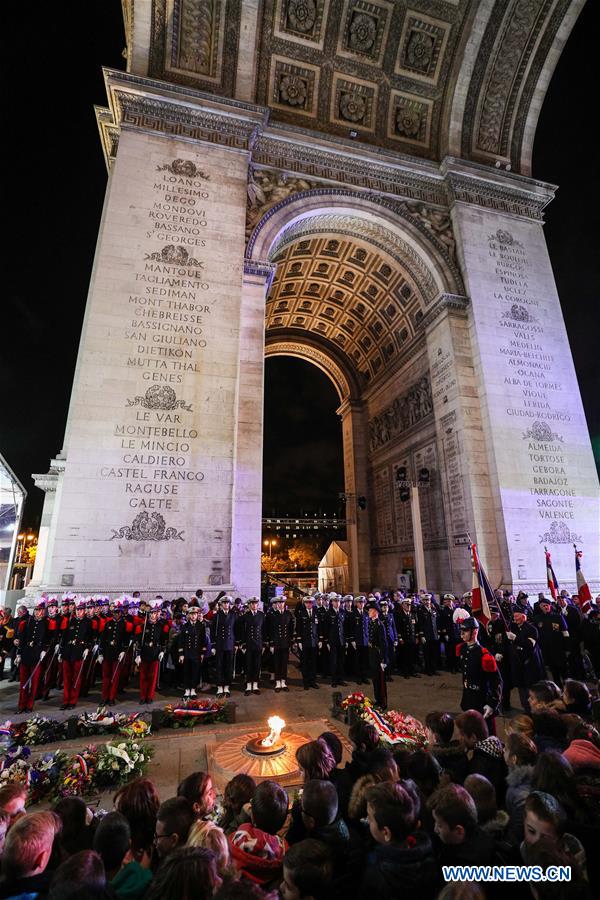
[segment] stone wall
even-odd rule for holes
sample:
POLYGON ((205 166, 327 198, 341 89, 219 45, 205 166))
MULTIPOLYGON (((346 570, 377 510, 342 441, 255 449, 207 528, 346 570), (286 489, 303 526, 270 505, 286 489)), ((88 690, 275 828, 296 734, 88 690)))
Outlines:
POLYGON ((45 588, 73 587, 79 591, 139 590, 188 592, 202 586, 229 584, 240 345, 240 319, 247 163, 245 154, 123 129, 110 180, 82 336, 65 442, 66 465, 53 510, 55 533, 42 580, 45 588))
POLYGON ((585 555, 585 571, 589 581, 598 583, 600 571, 600 522, 598 512, 598 480, 570 349, 541 224, 521 217, 507 215, 458 202, 453 213, 463 272, 471 302, 470 327, 475 366, 474 374, 481 400, 484 445, 493 498, 490 516, 494 516, 499 542, 500 559, 488 562, 491 578, 528 591, 546 587, 544 546, 552 552, 555 571, 561 583, 574 586, 575 572, 573 544, 580 546, 585 555))
POLYGON ((428 588, 436 590, 450 590, 445 516, 442 494, 441 466, 436 437, 428 362, 422 347, 401 369, 368 391, 366 396, 369 424, 369 475, 370 515, 373 583, 383 586, 397 586, 398 576, 404 568, 414 568, 413 535, 410 501, 401 501, 397 483, 404 467, 409 480, 416 480, 420 469, 427 468, 430 474, 430 487, 420 489, 421 514, 428 588))

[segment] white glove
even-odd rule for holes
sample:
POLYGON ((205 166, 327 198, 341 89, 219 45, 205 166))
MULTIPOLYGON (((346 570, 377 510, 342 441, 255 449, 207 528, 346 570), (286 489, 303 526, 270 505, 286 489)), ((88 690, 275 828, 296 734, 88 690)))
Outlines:
POLYGON ((160 663, 164 657, 164 651, 161 651, 158 656, 158 659, 160 663))
POLYGON ((125 653, 124 651, 121 651, 118 656, 118 661, 120 662, 124 659, 125 653))
POLYGON ((184 657, 185 656, 181 655, 178 657, 178 661, 181 666, 184 662, 184 657))
POLYGON ((298 649, 301 653, 302 651, 302 643, 300 642, 298 642, 298 649))
POLYGON ((499 653, 495 654, 495 660, 498 662, 502 662, 503 658, 503 654, 499 653))
POLYGON ((355 641, 351 641, 351 645, 354 650, 356 650, 356 643, 355 641))
POLYGON ((509 640, 514 641, 516 638, 516 634, 512 632, 508 631, 507 633, 506 631, 506 636, 509 640))
POLYGON ((59 652, 58 657, 58 662, 61 663, 62 661, 62 656, 59 652))
POLYGON ((135 664, 138 666, 140 666, 142 659, 141 661, 141 656, 137 655, 135 659, 135 664))
POLYGON ((214 648, 211 648, 211 655, 216 655, 216 648, 212 647, 214 648))
POLYGON ((426 643, 426 639, 424 638, 425 637, 421 638, 421 643, 424 644, 426 643))
POLYGON ((46 655, 46 651, 41 651, 40 656, 40 661, 43 660, 46 655))
POLYGON ((243 653, 247 652, 246 651, 246 647, 245 646, 241 646, 243 647, 240 647, 240 651, 243 653))
POLYGON ((86 648, 83 653, 82 658, 82 660, 85 660, 89 654, 89 648, 86 648))
POLYGON ((99 649, 99 645, 97 644, 91 649, 93 649, 93 653, 95 654, 97 653, 99 649))
POLYGON ((99 655, 98 658, 98 662, 101 666, 103 663, 104 659, 102 655, 99 655))
POLYGON ((489 705, 485 705, 484 708, 483 714, 484 718, 487 718, 493 715, 493 710, 489 705))
POLYGON ((320 641, 318 643, 318 649, 321 649, 323 645, 323 643, 324 642, 320 641))
POLYGON ((273 655, 275 652, 275 647, 272 645, 270 648, 270 651, 273 655))
POLYGON ((15 659, 15 666, 19 666, 21 662, 21 658, 20 656, 16 656, 15 659))
POLYGON ((385 670, 387 668, 387 664, 383 663, 381 663, 380 666, 382 670, 385 670))

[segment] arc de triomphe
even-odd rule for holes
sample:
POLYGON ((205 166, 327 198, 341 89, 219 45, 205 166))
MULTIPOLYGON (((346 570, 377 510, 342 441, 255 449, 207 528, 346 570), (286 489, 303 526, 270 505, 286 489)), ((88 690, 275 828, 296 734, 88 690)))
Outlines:
POLYGON ((543 231, 543 211, 555 189, 530 177, 532 144, 545 89, 584 0, 393 2, 386 0, 128 0, 124 3, 128 71, 105 70, 108 107, 96 111, 109 177, 63 448, 36 484, 47 492, 32 591, 118 592, 135 589, 164 593, 226 588, 251 596, 260 590, 263 376, 265 355, 296 355, 325 370, 340 395, 353 588, 393 584, 414 551, 410 505, 400 500, 397 480, 427 467, 431 483, 420 504, 429 588, 469 587, 466 535, 476 538, 494 584, 533 590, 545 587, 544 545, 552 550, 556 569, 574 579, 573 542, 582 545, 589 581, 600 581, 599 483, 543 231), (365 511, 354 500, 367 497, 365 511))

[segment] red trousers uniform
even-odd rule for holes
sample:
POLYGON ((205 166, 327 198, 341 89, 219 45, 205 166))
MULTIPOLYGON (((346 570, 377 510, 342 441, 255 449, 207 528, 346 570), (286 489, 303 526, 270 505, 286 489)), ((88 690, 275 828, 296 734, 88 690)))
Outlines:
POLYGON ((62 664, 63 680, 63 692, 64 704, 76 705, 78 701, 81 684, 81 678, 78 677, 84 660, 77 660, 71 661, 63 660, 62 664))
POLYGON ((111 660, 105 658, 102 664, 102 702, 109 702, 113 703, 116 699, 119 683, 119 676, 122 666, 120 666, 117 675, 115 676, 119 663, 117 659, 111 660))
POLYGON ((128 648, 124 659, 119 671, 118 679, 118 690, 121 694, 126 689, 133 667, 133 653, 131 648, 128 648))
POLYGON ((42 669, 41 665, 36 666, 34 665, 26 665, 22 662, 19 667, 20 690, 19 697, 18 708, 23 710, 32 711, 41 674, 42 669), (27 687, 24 686, 30 681, 27 687), (35 669, 35 674, 31 676, 35 669))
POLYGON ((49 650, 42 666, 43 672, 39 684, 37 697, 46 699, 51 689, 57 687, 57 680, 60 667, 58 660, 58 654, 53 650, 49 650))
POLYGON ((91 649, 90 652, 83 665, 83 670, 80 681, 80 695, 83 697, 87 697, 95 682, 95 674, 97 653, 95 655, 91 649))
POLYGON ((151 662, 146 662, 142 661, 140 665, 140 699, 145 701, 154 699, 159 669, 159 660, 151 662))

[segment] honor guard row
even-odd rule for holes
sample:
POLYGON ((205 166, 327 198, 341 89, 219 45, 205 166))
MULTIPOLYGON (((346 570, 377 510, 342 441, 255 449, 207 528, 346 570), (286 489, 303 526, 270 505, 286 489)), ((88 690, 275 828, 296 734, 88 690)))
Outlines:
MULTIPOLYGON (((151 704, 162 679, 182 688, 184 700, 194 699, 203 685, 215 683, 217 697, 228 698, 238 679, 246 696, 260 693, 262 681, 267 675, 275 692, 287 691, 290 653, 298 659, 304 690, 319 689, 319 680, 329 679, 332 687, 345 686, 349 679, 360 685, 372 681, 377 703, 385 706, 386 686, 396 672, 405 678, 436 675, 442 665, 450 672, 462 671, 464 691, 478 691, 478 666, 490 684, 496 677, 501 690, 499 704, 504 711, 510 709, 512 687, 517 688, 525 709, 529 686, 544 676, 547 667, 558 684, 566 677, 585 678, 584 657, 600 658, 600 615, 594 603, 584 612, 564 592, 554 604, 541 594, 532 609, 524 593, 515 598, 497 591, 489 622, 483 627, 472 615, 470 591, 459 599, 447 592, 438 601, 425 590, 412 597, 399 591, 356 596, 317 592, 300 598, 292 614, 283 597, 275 596, 266 607, 254 596, 245 603, 224 594, 207 609, 201 595, 171 603, 158 597, 150 603, 134 596, 77 598, 72 593, 39 601, 31 616, 24 606, 10 629, 1 632, 3 659, 11 653, 20 682, 18 711, 32 711, 36 699, 47 699, 52 689, 63 689, 63 709, 71 709, 100 682, 101 704, 114 705, 134 674, 139 673, 140 703, 151 704), (464 621, 475 621, 475 641, 465 640, 464 621)), ((497 710, 497 703, 470 703, 472 708, 497 710)), ((490 701, 489 684, 482 691, 490 701)))

